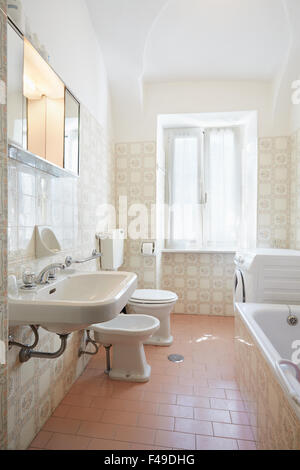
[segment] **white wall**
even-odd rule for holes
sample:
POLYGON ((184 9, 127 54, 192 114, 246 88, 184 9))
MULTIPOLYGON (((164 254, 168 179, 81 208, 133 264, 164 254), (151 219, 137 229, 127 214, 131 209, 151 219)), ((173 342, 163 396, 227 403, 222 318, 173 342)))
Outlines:
POLYGON ((282 135, 285 121, 283 116, 281 121, 274 127, 272 123, 272 83, 267 81, 198 81, 194 82, 180 82, 144 83, 144 102, 138 113, 132 111, 129 105, 127 110, 122 110, 114 116, 116 142, 142 141, 156 140, 157 122, 157 116, 161 114, 184 113, 223 112, 258 110, 258 118, 259 136, 269 136, 282 135))
POLYGON ((50 56, 50 64, 74 94, 88 109, 104 128, 111 127, 110 116, 110 100, 105 65, 103 60, 102 53, 93 28, 87 7, 84 0, 22 0, 24 12, 30 19, 30 25, 32 32, 37 34, 40 43, 44 44, 50 56))

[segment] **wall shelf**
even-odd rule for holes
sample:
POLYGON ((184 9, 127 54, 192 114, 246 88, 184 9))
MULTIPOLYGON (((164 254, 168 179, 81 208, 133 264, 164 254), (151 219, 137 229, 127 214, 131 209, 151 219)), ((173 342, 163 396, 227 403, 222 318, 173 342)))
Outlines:
POLYGON ((78 178, 78 175, 73 173, 50 162, 14 144, 10 143, 8 145, 8 157, 19 162, 49 174, 56 177, 69 177, 78 178))

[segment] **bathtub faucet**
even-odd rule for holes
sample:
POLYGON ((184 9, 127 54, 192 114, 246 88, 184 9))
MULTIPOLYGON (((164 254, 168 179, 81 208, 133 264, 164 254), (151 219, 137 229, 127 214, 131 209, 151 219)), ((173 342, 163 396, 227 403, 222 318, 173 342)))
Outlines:
POLYGON ((292 312, 291 308, 288 304, 287 308, 288 307, 289 314, 287 318, 287 323, 291 326, 296 326, 298 324, 298 320, 297 316, 295 316, 292 312))

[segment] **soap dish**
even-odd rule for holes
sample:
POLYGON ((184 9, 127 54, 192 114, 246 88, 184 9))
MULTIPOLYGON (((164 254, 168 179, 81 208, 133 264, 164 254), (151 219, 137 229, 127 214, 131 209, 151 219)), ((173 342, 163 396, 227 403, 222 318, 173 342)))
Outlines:
POLYGON ((50 227, 42 226, 35 226, 35 237, 36 257, 39 258, 48 256, 52 256, 60 252, 61 252, 61 246, 57 239, 56 235, 50 227))

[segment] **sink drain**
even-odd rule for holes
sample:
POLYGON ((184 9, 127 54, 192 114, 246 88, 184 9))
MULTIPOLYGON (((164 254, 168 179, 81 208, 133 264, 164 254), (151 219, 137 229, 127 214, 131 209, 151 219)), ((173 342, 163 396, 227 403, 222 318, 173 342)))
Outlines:
POLYGON ((177 354, 172 354, 168 356, 169 361, 176 363, 182 363, 184 360, 184 356, 177 354))

